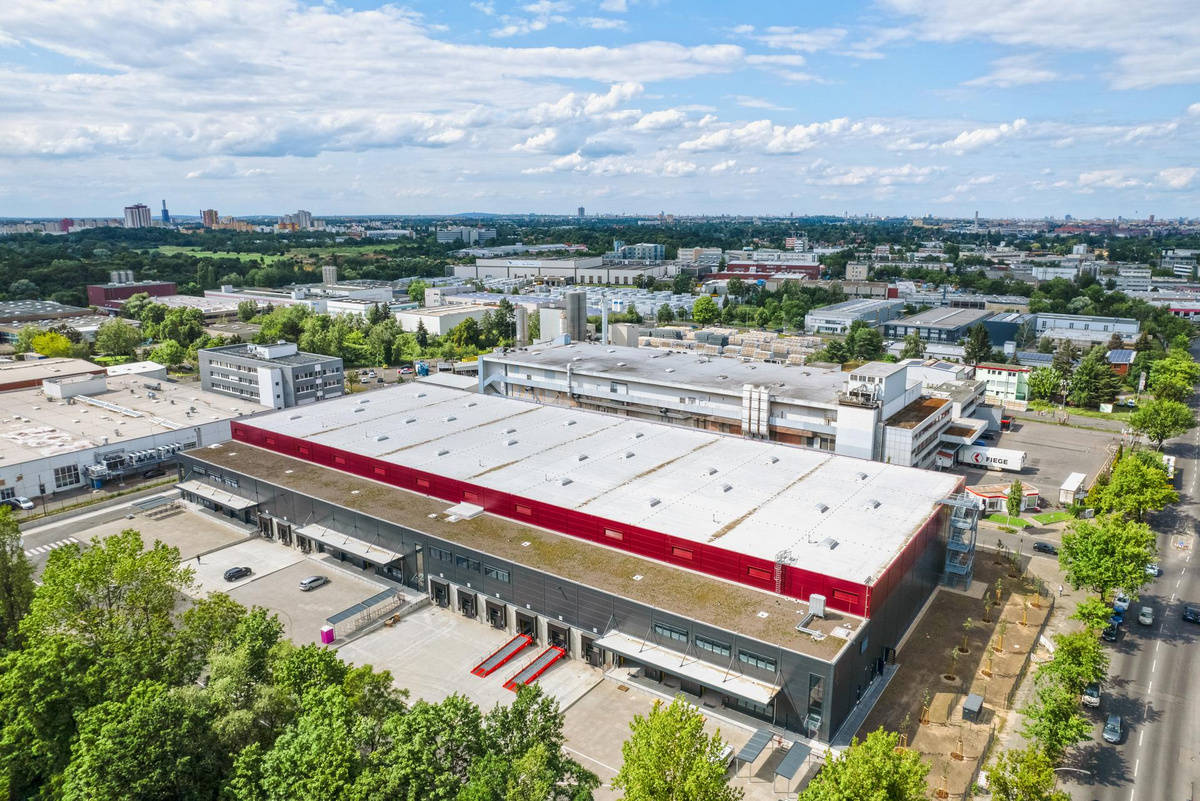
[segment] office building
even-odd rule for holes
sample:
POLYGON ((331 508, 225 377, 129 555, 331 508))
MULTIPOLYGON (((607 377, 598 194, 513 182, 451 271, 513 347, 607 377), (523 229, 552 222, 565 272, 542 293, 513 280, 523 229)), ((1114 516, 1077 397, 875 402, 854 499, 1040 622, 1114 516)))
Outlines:
POLYGON ((341 358, 300 352, 294 343, 280 342, 272 345, 235 344, 202 349, 198 353, 201 385, 204 390, 239 397, 268 408, 278 409, 304 405, 342 395, 344 390, 343 364, 341 358))
POLYGON ((1131 342, 1136 339, 1140 331, 1140 323, 1134 318, 1124 318, 1048 313, 1043 312, 1035 315, 1034 327, 1038 338, 1049 338, 1052 342, 1057 343, 1067 340, 1085 348, 1095 344, 1106 344, 1115 333, 1124 340, 1131 342))
POLYGON ((665 246, 655 243, 640 243, 632 245, 627 245, 619 240, 615 240, 613 249, 610 253, 606 254, 607 258, 614 260, 629 261, 660 262, 665 259, 665 246))
POLYGON ((442 229, 437 229, 436 234, 437 243, 445 243, 462 242, 468 245, 478 245, 496 239, 497 233, 495 229, 488 229, 461 226, 442 229))
POLYGON ((139 203, 124 208, 124 228, 143 228, 150 227, 152 223, 152 217, 151 212, 148 206, 139 203))
POLYGON ((214 209, 204 209, 201 211, 202 225, 206 228, 215 228, 220 222, 218 211, 214 209))
POLYGON ((170 224, 171 220, 169 212, 166 203, 165 199, 162 200, 161 217, 161 221, 164 226, 170 224))
POLYGON ((430 384, 414 383, 283 414, 270 414, 234 425, 234 444, 185 454, 181 487, 186 499, 219 484, 223 495, 213 510, 256 522, 264 535, 324 553, 421 590, 437 605, 559 651, 554 659, 577 658, 603 668, 620 662, 727 707, 828 743, 866 689, 894 658, 895 649, 936 584, 973 559, 974 519, 959 509, 960 477, 602 415, 473 394, 430 384))
POLYGON ((440 306, 405 309, 395 312, 394 316, 402 329, 407 332, 416 332, 422 324, 430 336, 443 336, 466 319, 482 320, 484 315, 493 313, 493 308, 478 304, 449 304, 440 306))
POLYGON ((846 270, 845 277, 847 281, 867 281, 870 268, 870 264, 866 262, 851 262, 846 265, 846 270))
POLYGON ((985 383, 985 396, 988 402, 998 404, 1004 407, 1021 411, 1026 410, 1030 398, 1028 380, 1031 370, 1029 366, 983 362, 975 366, 975 378, 985 383))
POLYGON ((884 338, 900 340, 911 333, 916 332, 924 342, 955 344, 965 339, 970 328, 987 320, 992 316, 993 312, 977 309, 941 307, 927 310, 914 315, 889 322, 884 325, 884 338))
POLYGON ((805 317, 805 330, 810 333, 825 334, 845 334, 853 322, 861 320, 875 327, 901 316, 905 303, 898 300, 880 300, 858 299, 821 307, 807 313, 805 317))
POLYGON ((662 264, 605 264, 603 257, 535 258, 478 258, 473 265, 454 265, 454 277, 469 280, 504 279, 515 279, 555 285, 579 284, 635 286, 643 276, 658 278, 665 277, 667 268, 662 264))
POLYGON ((577 217, 581 218, 585 217, 585 206, 580 206, 577 210, 577 217))

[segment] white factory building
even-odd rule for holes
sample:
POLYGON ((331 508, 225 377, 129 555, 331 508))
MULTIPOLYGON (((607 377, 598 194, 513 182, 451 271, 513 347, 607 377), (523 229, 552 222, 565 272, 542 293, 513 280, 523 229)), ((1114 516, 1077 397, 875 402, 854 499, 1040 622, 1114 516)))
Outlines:
POLYGON ((551 284, 618 285, 633 286, 641 275, 660 279, 667 275, 667 267, 662 264, 605 264, 602 256, 590 257, 528 258, 480 258, 472 265, 454 265, 455 278, 473 280, 496 279, 520 279, 551 284))
POLYGON ((905 305, 904 301, 899 300, 855 299, 815 309, 805 315, 805 329, 808 333, 825 334, 845 334, 853 322, 861 320, 875 327, 901 316, 905 305))
POLYGON ((181 385, 148 376, 145 372, 107 377, 102 370, 98 375, 81 374, 44 380, 39 387, 0 392, 0 499, 18 496, 36 498, 88 486, 96 486, 123 476, 135 476, 171 460, 182 450, 224 442, 230 438, 230 420, 261 411, 255 404, 202 390, 196 385, 181 385))

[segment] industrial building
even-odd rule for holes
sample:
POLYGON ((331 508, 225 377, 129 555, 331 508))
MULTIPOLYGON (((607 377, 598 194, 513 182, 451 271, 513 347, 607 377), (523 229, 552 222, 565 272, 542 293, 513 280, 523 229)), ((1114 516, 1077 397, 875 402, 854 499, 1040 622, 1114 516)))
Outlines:
POLYGON ((105 368, 82 359, 64 358, 47 358, 22 361, 0 361, 0 393, 26 388, 40 387, 43 381, 49 379, 59 379, 87 375, 96 376, 105 374, 105 368))
POLYGON ((115 270, 110 272, 110 281, 105 284, 91 284, 86 287, 87 299, 90 306, 110 310, 118 310, 123 302, 135 294, 144 293, 152 297, 156 297, 177 294, 177 287, 174 282, 162 281, 136 281, 132 270, 115 270))
POLYGON ((825 334, 845 334, 853 322, 861 320, 875 327, 900 316, 905 305, 903 301, 895 300, 883 300, 857 299, 818 308, 807 313, 805 317, 805 330, 810 333, 825 334))
POLYGON ((443 336, 466 319, 481 320, 485 314, 493 313, 492 307, 473 304, 448 304, 448 305, 420 308, 413 308, 395 312, 394 316, 405 332, 416 332, 422 324, 430 336, 443 336))
POLYGON ((269 408, 277 409, 303 405, 342 395, 344 390, 343 362, 341 358, 300 352, 295 343, 281 342, 268 345, 234 344, 202 349, 198 353, 198 365, 203 389, 244 399, 269 408))
POLYGON ((989 402, 1000 404, 1004 407, 1022 411, 1026 409, 1030 398, 1028 381, 1031 368, 1023 365, 988 363, 981 363, 976 366, 975 377, 985 383, 985 396, 989 402))
POLYGON ((652 349, 582 343, 563 346, 539 346, 479 355, 479 392, 654 421, 752 438, 772 440, 850 456, 924 468, 951 463, 956 449, 973 442, 987 429, 999 429, 999 415, 982 406, 984 383, 965 379, 948 370, 930 370, 918 359, 895 364, 869 363, 849 373, 813 365, 792 367, 652 349))
MULTIPOLYGON (((179 452, 190 447, 202 447, 230 439, 229 419, 261 411, 255 404, 142 375, 106 376, 104 368, 84 362, 93 373, 64 369, 56 376, 38 380, 36 387, 0 392, 0 500, 20 495, 35 499, 132 475, 137 476, 166 462, 173 462, 179 452)), ((46 360, 74 362, 79 360, 46 360)))
POLYGON ((576 256, 553 258, 480 258, 472 265, 454 265, 454 277, 471 280, 500 279, 519 279, 551 284, 581 284, 634 286, 640 277, 662 278, 668 275, 667 265, 657 263, 605 264, 603 257, 576 256))
POLYGON ((1140 324, 1135 318, 1126 318, 1044 313, 1037 313, 1034 324, 1037 338, 1048 338, 1057 343, 1066 340, 1085 347, 1095 344, 1106 344, 1115 332, 1124 340, 1133 341, 1139 336, 1140 324))
POLYGON ((361 300, 387 304, 393 301, 395 293, 389 282, 363 280, 321 284, 300 285, 284 289, 238 288, 226 285, 217 290, 205 290, 204 298, 219 301, 231 302, 236 306, 239 301, 254 300, 260 307, 269 306, 275 307, 301 305, 316 313, 328 313, 328 303, 332 300, 361 300))
POLYGON ((434 603, 512 634, 513 648, 533 644, 545 668, 566 657, 600 666, 623 665, 720 705, 829 742, 876 676, 891 670, 895 649, 939 579, 969 576, 974 546, 973 505, 962 498, 962 478, 761 442, 415 383, 235 423, 232 443, 183 455, 179 486, 185 498, 217 512, 256 522, 261 533, 286 545, 322 552, 426 592, 434 603))
POLYGON ((915 331, 923 341, 938 343, 956 343, 965 338, 969 329, 992 316, 992 312, 980 309, 938 307, 927 310, 914 315, 889 322, 884 324, 884 336, 890 339, 901 339, 915 331))
POLYGON ((90 310, 86 308, 66 305, 52 301, 38 300, 9 300, 0 302, 0 321, 9 322, 17 322, 55 320, 82 316, 90 314, 90 310))

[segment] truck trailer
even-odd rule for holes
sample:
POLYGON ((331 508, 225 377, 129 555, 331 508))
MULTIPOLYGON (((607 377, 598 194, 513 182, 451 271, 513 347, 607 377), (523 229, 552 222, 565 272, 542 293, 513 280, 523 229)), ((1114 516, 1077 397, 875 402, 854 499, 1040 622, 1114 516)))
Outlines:
POLYGON ((1023 468, 1027 452, 1014 450, 974 445, 964 445, 957 451, 957 462, 991 470, 999 470, 1015 472, 1020 472, 1023 468))

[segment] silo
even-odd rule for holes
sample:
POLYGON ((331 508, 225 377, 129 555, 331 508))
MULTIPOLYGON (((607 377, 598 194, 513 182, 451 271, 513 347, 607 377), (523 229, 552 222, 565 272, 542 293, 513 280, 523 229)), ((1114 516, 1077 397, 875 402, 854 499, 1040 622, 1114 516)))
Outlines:
POLYGON ((524 305, 517 305, 514 310, 515 334, 514 346, 521 347, 529 344, 529 324, 528 311, 524 305))
POLYGON ((577 290, 565 293, 566 311, 566 331, 572 342, 582 342, 586 340, 587 332, 587 297, 584 291, 577 290))

